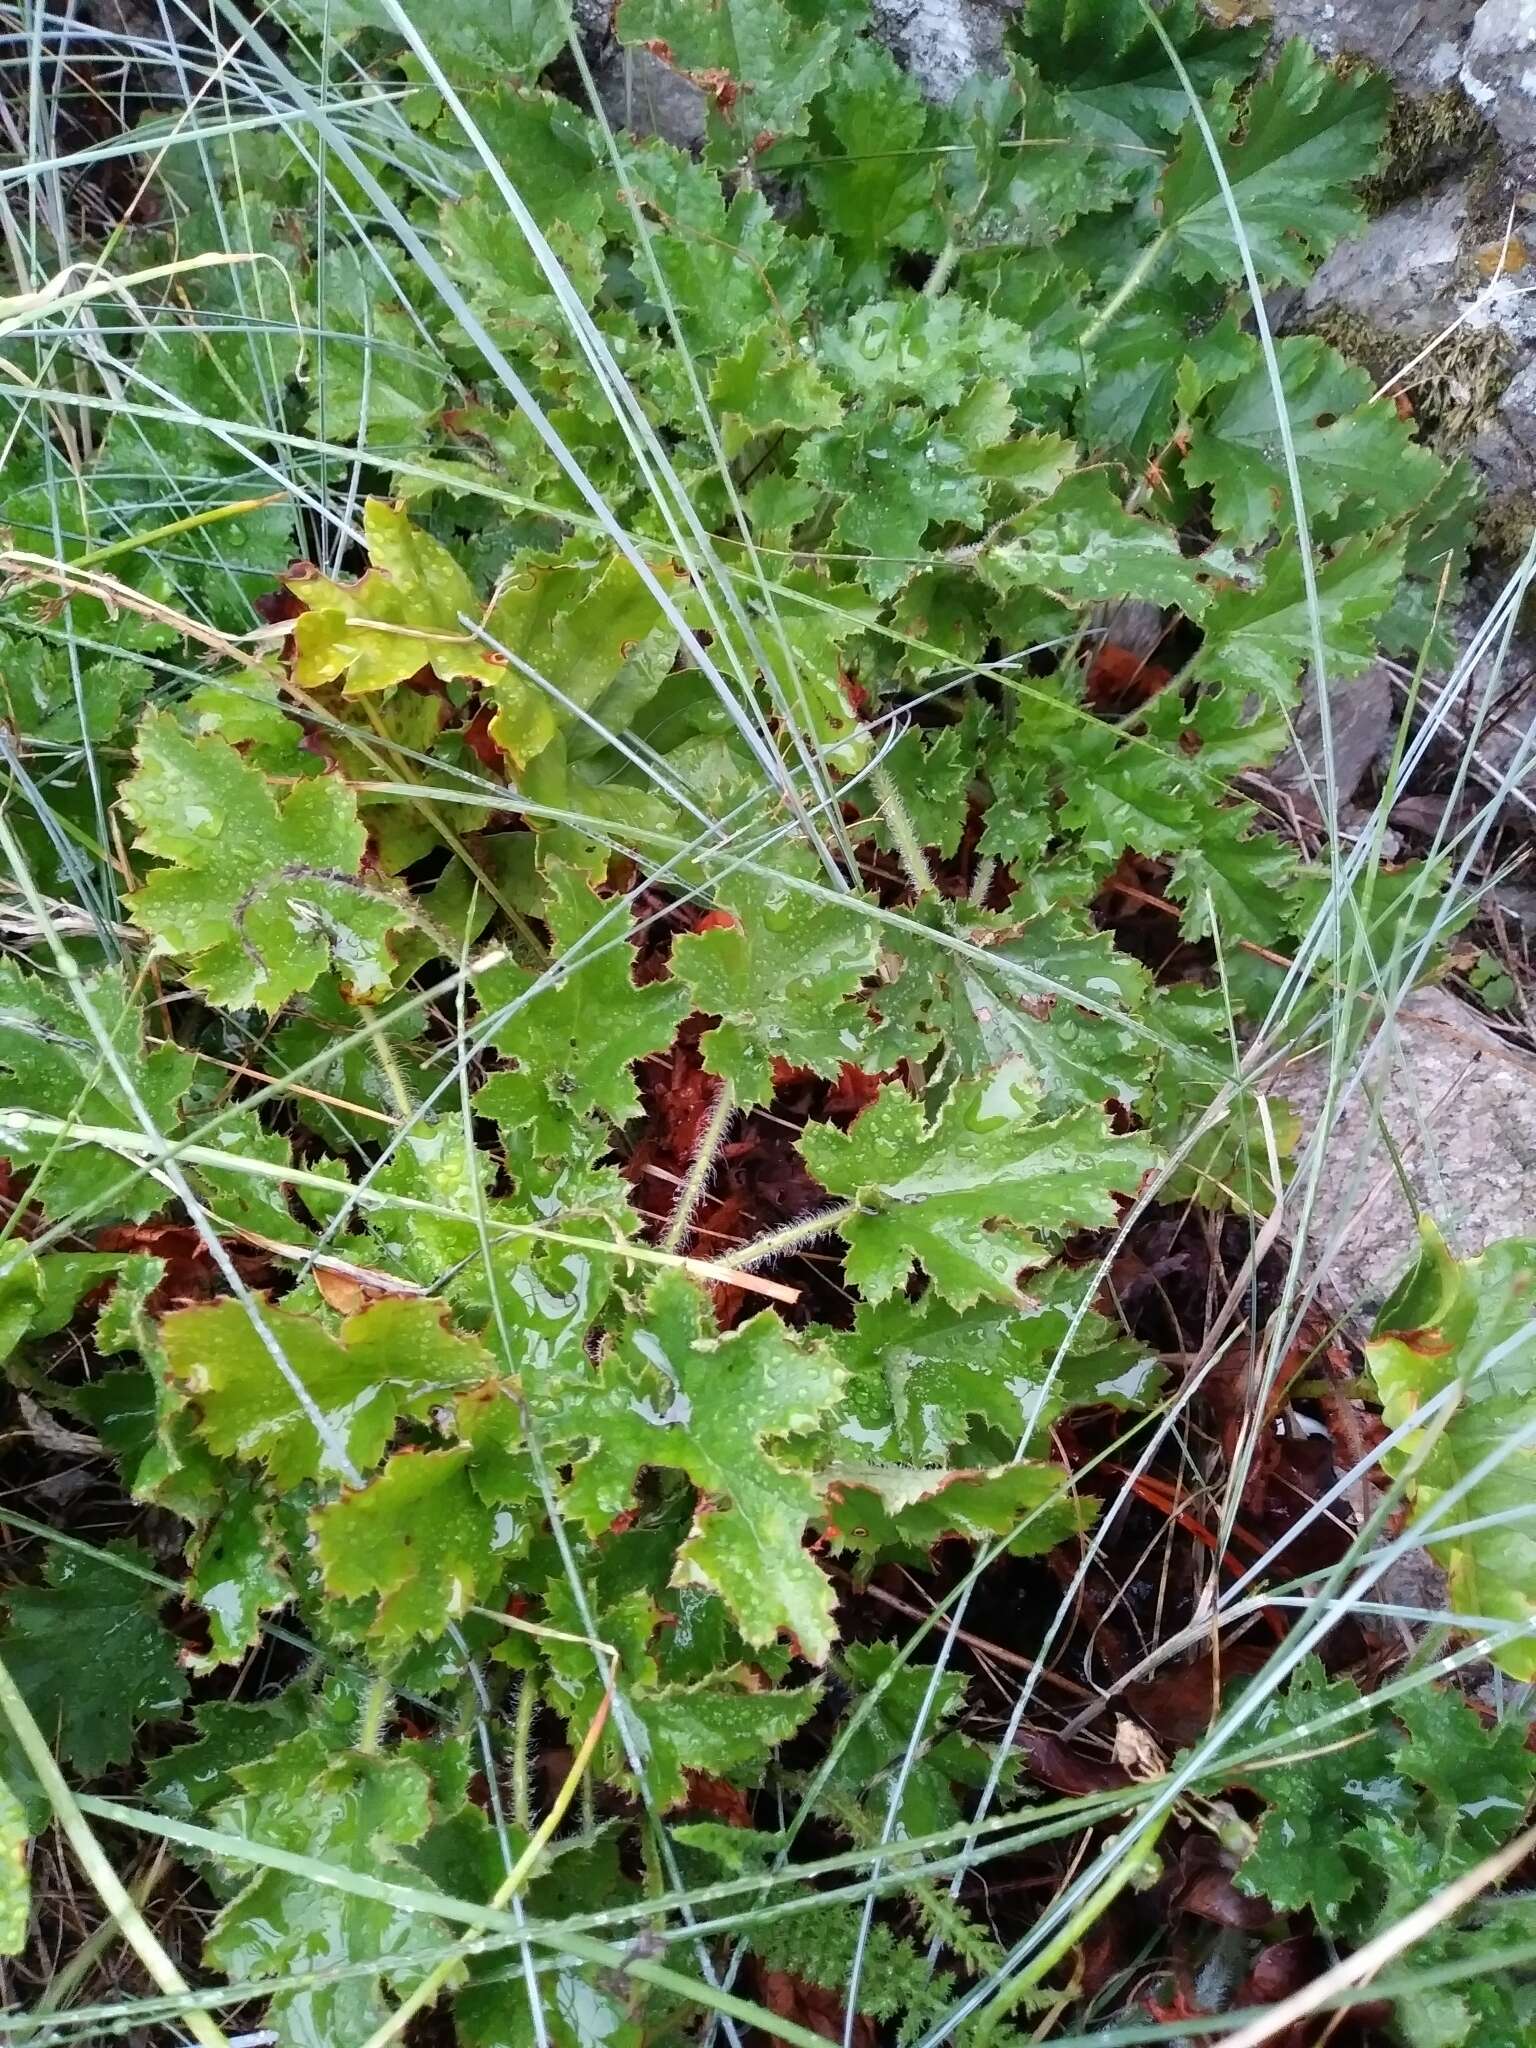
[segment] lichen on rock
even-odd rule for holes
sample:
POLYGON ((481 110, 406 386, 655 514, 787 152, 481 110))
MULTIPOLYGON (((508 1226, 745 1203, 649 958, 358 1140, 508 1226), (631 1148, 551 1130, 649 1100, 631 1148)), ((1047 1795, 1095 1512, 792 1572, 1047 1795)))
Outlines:
POLYGON ((872 14, 881 37, 932 99, 951 100, 970 78, 1001 67, 1006 18, 1018 11, 1022 0, 872 0, 872 14))

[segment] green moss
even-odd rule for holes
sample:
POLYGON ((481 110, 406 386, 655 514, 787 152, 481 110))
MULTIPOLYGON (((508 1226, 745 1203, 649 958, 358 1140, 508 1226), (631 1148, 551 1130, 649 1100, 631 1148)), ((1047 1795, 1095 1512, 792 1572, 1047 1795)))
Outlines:
POLYGON ((1536 521, 1536 491, 1516 490, 1489 499, 1478 522, 1477 544, 1505 568, 1512 569, 1524 558, 1536 521))
POLYGON ((1420 192, 1442 178, 1474 161, 1489 145, 1493 132, 1480 110, 1459 85, 1454 84, 1426 96, 1396 95, 1378 171, 1363 189, 1368 206, 1376 213, 1420 192))
POLYGON ((1399 393, 1411 404, 1422 435, 1444 455, 1453 456, 1466 446, 1494 412, 1513 371, 1511 345, 1501 330, 1462 328, 1434 348, 1405 378, 1398 376, 1425 341, 1378 324, 1344 306, 1324 306, 1306 323, 1309 330, 1365 369, 1379 387, 1392 379, 1394 395, 1399 393))

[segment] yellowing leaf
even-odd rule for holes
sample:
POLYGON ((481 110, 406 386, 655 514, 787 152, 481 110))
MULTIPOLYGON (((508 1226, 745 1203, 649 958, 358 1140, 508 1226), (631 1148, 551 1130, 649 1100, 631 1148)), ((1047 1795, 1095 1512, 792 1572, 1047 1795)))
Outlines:
MULTIPOLYGON (((665 621, 661 607, 631 561, 588 540, 576 540, 555 557, 523 561, 508 575, 486 624, 488 636, 560 694, 558 698, 515 665, 502 661, 492 678, 497 709, 492 735, 520 767, 542 752, 561 728, 574 722, 562 699, 591 712, 636 648, 665 621)), ((652 569, 662 589, 676 588, 684 579, 674 566, 663 564, 652 569)))
POLYGON ((27 1859, 28 1828, 21 1803, 4 1779, 0 1777, 0 1955, 19 1955, 26 1945, 30 1916, 30 1883, 27 1859))
POLYGON ((1420 1257, 1381 1312, 1367 1355, 1389 1428, 1407 1424, 1429 1399, 1451 1388, 1451 1401, 1388 1456, 1389 1470, 1410 1472, 1409 1495, 1422 1514, 1489 1459, 1492 1468, 1441 1515, 1442 1526, 1467 1524, 1465 1532, 1437 1541, 1426 1531, 1429 1547, 1448 1572, 1453 1607, 1474 1629, 1489 1621, 1522 1624, 1526 1632, 1493 1651, 1495 1662, 1521 1681, 1536 1678, 1536 1542, 1528 1512, 1536 1491, 1536 1447, 1516 1447, 1512 1439, 1536 1422, 1536 1240, 1516 1239, 1494 1244, 1478 1258, 1455 1260, 1432 1224, 1424 1223, 1420 1257))
POLYGON ((169 1377, 192 1404, 197 1432, 218 1454, 264 1463, 280 1492, 308 1480, 342 1481, 377 1464, 401 1415, 422 1416, 435 1403, 493 1377, 492 1361, 481 1345, 446 1326, 440 1303, 390 1298, 347 1318, 338 1341, 314 1318, 264 1306, 260 1312, 270 1349, 242 1304, 232 1301, 181 1310, 165 1318, 161 1330, 169 1377))
POLYGON ((400 508, 373 498, 364 507, 364 531, 372 566, 353 583, 335 582, 314 570, 288 577, 288 588, 307 609, 295 622, 296 681, 310 689, 343 677, 347 697, 384 690, 427 668, 445 682, 461 676, 491 682, 504 672, 505 662, 471 634, 462 619, 479 622, 483 610, 463 569, 443 545, 414 525, 400 508))

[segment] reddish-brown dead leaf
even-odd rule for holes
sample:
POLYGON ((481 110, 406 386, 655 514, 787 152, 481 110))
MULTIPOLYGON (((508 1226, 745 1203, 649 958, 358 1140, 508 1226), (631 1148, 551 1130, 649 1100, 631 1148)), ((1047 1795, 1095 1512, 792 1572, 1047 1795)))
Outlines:
POLYGON ((745 1793, 739 1788, 722 1779, 691 1770, 684 1770, 687 1793, 685 1808, 685 1818, 711 1817, 733 1827, 746 1828, 751 1827, 751 1813, 745 1793))
POLYGON ((775 2016, 790 2020, 825 2040, 841 2042, 847 2037, 855 2048, 877 2048, 879 2037, 875 2022, 864 2015, 855 2020, 850 2036, 847 2032, 846 2013, 837 1993, 815 1986, 789 1972, 759 1969, 757 1979, 758 2001, 775 2016))
POLYGON ((1024 1754, 1030 1774, 1053 1789, 1069 1796, 1084 1796, 1123 1788, 1133 1781, 1123 1766, 1111 1760, 1089 1757, 1071 1748, 1058 1737, 1043 1730, 1022 1727, 1015 1737, 1016 1745, 1024 1754))
MULTIPOLYGON (((1233 1997, 1233 2005, 1239 2009, 1277 2004, 1299 1991, 1327 1966, 1318 1940, 1309 1934, 1270 1944, 1260 1951, 1233 1997)), ((1311 2048, 1322 2040, 1327 2016, 1295 2023, 1274 2035, 1268 2048, 1311 2048)), ((1357 2006, 1351 2016, 1350 2039, 1375 2038, 1375 2029, 1388 2017, 1385 2006, 1357 2006)))
POLYGON ((507 757, 492 735, 495 707, 483 705, 463 731, 465 743, 481 764, 498 776, 504 775, 507 757))
POLYGON ((1172 672, 1135 650, 1104 641, 1098 648, 1088 668, 1085 687, 1089 703, 1099 710, 1125 710, 1145 703, 1170 681, 1172 672))
POLYGON ((1267 1900, 1237 1891, 1220 1848, 1207 1834, 1190 1834, 1181 1846, 1171 1897, 1173 1910, 1240 1931, 1257 1932, 1268 1926, 1275 1916, 1267 1900))
MULTIPOLYGON (((143 1253, 164 1259, 166 1271, 145 1305, 150 1315, 160 1315, 173 1308, 211 1299, 224 1293, 224 1281, 205 1242, 193 1226, 169 1223, 107 1225, 96 1233, 96 1248, 104 1252, 143 1253)), ((229 1241, 223 1246, 240 1276, 252 1288, 265 1289, 272 1279, 272 1264, 267 1254, 239 1241, 229 1241)))
MULTIPOLYGON (((1207 1651, 1183 1664, 1168 1664, 1147 1680, 1127 1687, 1123 1696, 1127 1707, 1153 1731, 1166 1749, 1184 1748, 1204 1736, 1220 1706, 1211 1654, 1207 1651)), ((1224 1649, 1219 1668, 1222 1687, 1241 1676, 1250 1676, 1264 1665, 1267 1653, 1262 1647, 1234 1643, 1224 1649)))

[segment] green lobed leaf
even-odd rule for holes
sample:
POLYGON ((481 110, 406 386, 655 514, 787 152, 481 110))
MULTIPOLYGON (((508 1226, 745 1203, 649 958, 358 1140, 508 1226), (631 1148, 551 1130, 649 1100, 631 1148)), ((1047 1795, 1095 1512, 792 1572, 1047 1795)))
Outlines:
MULTIPOLYGON (((536 76, 566 48, 570 21, 564 0, 465 0, 446 14, 418 4, 412 11, 419 15, 433 53, 452 80, 536 76)), ((348 6, 377 5, 377 0, 347 0, 348 6)))
POLYGON ((1430 1222, 1422 1224, 1419 1256, 1382 1311, 1366 1353, 1388 1428, 1401 1428, 1431 1396, 1453 1390, 1450 1410, 1409 1435, 1387 1459, 1389 1471, 1409 1473, 1409 1497, 1418 1513, 1428 1510, 1489 1457, 1498 1460, 1449 1513, 1455 1524, 1471 1524, 1466 1533, 1428 1544, 1449 1574, 1452 1611, 1482 1620, 1521 1623, 1525 1632, 1491 1653, 1502 1668, 1521 1679, 1536 1677, 1536 1542, 1525 1514, 1536 1466, 1536 1449, 1504 1448, 1536 1419, 1536 1329, 1530 1309, 1536 1282, 1536 1245, 1518 1238, 1494 1244, 1479 1257, 1457 1261, 1430 1222))
POLYGON ((687 1790, 686 1771, 727 1778, 746 1777, 749 1783, 759 1778, 775 1751, 805 1725, 823 1697, 819 1684, 753 1690, 754 1672, 738 1668, 688 1686, 658 1687, 635 1696, 635 1709, 650 1742, 648 1781, 653 1796, 663 1809, 684 1799, 687 1790))
POLYGON ((559 1406, 564 1440, 587 1447, 577 1460, 567 1498, 570 1510, 595 1532, 631 1507, 637 1474, 647 1465, 684 1471, 700 1491, 692 1528, 677 1557, 673 1583, 705 1585, 719 1590, 746 1642, 762 1646, 786 1630, 812 1662, 824 1661, 832 1641, 830 1583, 802 1546, 819 1498, 810 1476, 775 1459, 766 1442, 811 1430, 839 1394, 843 1373, 825 1347, 796 1340, 772 1313, 761 1313, 725 1336, 713 1335, 702 1294, 684 1275, 669 1272, 650 1290, 645 1317, 615 1344, 587 1385, 573 1384, 559 1406))
POLYGON ((1113 1221, 1112 1192, 1132 1193, 1151 1163, 1151 1152, 1138 1139, 1113 1137, 1101 1110, 1088 1107, 1048 1123, 1039 1117, 1039 1086, 1027 1061, 1014 1056, 983 1080, 956 1084, 933 1121, 903 1088, 887 1086, 846 1133, 827 1125, 807 1127, 799 1147, 813 1173, 831 1192, 854 1199, 858 1210, 836 1226, 849 1245, 848 1275, 868 1299, 879 1302, 897 1291, 918 1261, 944 1299, 961 1308, 979 1299, 1019 1300, 1015 1277, 1024 1266, 1042 1264, 1047 1254, 1039 1233, 1067 1231, 1113 1221))
POLYGON ((827 1436, 846 1458, 875 1455, 890 1463, 932 1467, 981 1439, 1009 1446, 1043 1444, 1050 1427, 1063 1412, 1083 1405, 1139 1406, 1157 1382, 1157 1367, 1114 1334, 1106 1319, 1091 1310, 1082 1315, 1069 1344, 1072 1320, 1079 1314, 1081 1283, 1053 1268, 1033 1282, 1033 1298, 1023 1305, 984 1301, 954 1308, 931 1287, 915 1303, 903 1296, 859 1306, 852 1331, 827 1335, 826 1340, 848 1368, 848 1383, 827 1436))
POLYGON ((287 1604, 293 1592, 282 1566, 283 1545, 269 1503, 249 1478, 227 1481, 227 1490, 216 1513, 189 1545, 187 1595, 203 1609, 209 1624, 210 1648, 196 1668, 203 1669, 238 1660, 261 1640, 263 1617, 287 1604))
POLYGON ((842 37, 832 23, 798 33, 783 0, 718 0, 703 9, 688 0, 622 0, 615 25, 625 43, 644 43, 673 68, 701 79, 749 136, 779 136, 801 133, 810 101, 829 81, 842 37))
MULTIPOLYGON (((1183 127, 1189 113, 1188 94, 1140 0, 1032 0, 1014 34, 1022 48, 1090 129, 1116 138, 1154 144, 1183 127)), ((1176 0, 1158 9, 1158 25, 1173 44, 1196 91, 1204 97, 1238 85, 1262 54, 1266 39, 1263 27, 1231 28, 1213 21, 1193 0, 1176 0)))
POLYGON ((1232 934, 1241 933, 1252 943, 1276 945, 1289 927, 1297 863, 1291 849, 1270 832, 1252 830, 1257 814, 1255 806, 1239 803, 1207 812, 1191 842, 1179 853, 1168 892, 1187 906, 1180 928, 1190 938, 1218 935, 1228 945, 1232 934))
MULTIPOLYGON (((7 1621, 0 1639, 0 1655, 46 1737, 83 1778, 94 1778, 131 1756, 141 1725, 174 1716, 188 1692, 173 1640, 158 1618, 166 1592, 151 1581, 149 1557, 133 1543, 113 1543, 94 1553, 54 1545, 47 1553, 40 1584, 13 1587, 6 1596, 7 1621)), ((28 1782, 7 1767, 13 1782, 28 1782)))
MULTIPOLYGON (((1286 44, 1272 73, 1253 88, 1238 139, 1222 138, 1222 162, 1258 273, 1268 281, 1305 282, 1310 267, 1359 224, 1362 208, 1350 187, 1373 169, 1384 128, 1390 93, 1385 77, 1363 68, 1344 78, 1296 39, 1286 44)), ((1189 122, 1162 182, 1162 214, 1181 271, 1192 278, 1238 279, 1242 264, 1221 185, 1198 128, 1189 122)))
MULTIPOLYGON (((1236 1876, 1240 1889, 1265 1896, 1280 1911, 1311 1908, 1327 1931, 1357 1943, 1396 1926, 1514 1836, 1525 1823, 1536 1781, 1536 1759, 1526 1749, 1523 1729, 1512 1719, 1487 1726, 1474 1708, 1452 1690, 1426 1683, 1382 1708, 1363 1700, 1352 1680, 1327 1681, 1316 1657, 1305 1660, 1284 1692, 1266 1703, 1253 1726, 1278 1767, 1261 1771, 1253 1780, 1268 1806, 1257 1842, 1236 1876)), ((1452 1937, 1451 1948, 1463 1953, 1479 1945, 1476 1931, 1452 1937)))
POLYGON ((472 1604, 485 1598, 509 1559, 525 1551, 533 1530, 528 1517, 487 1503, 475 1489, 472 1446, 461 1443, 441 1450, 404 1450, 391 1457, 370 1484, 319 1510, 312 1520, 318 1559, 328 1589, 346 1599, 379 1594, 378 1613, 369 1631, 385 1650, 400 1648, 418 1636, 438 1636, 472 1604))
POLYGON ((797 476, 827 491, 839 505, 833 529, 841 545, 868 556, 859 573, 870 592, 887 598, 900 589, 918 564, 925 535, 936 520, 974 532, 984 524, 987 488, 970 450, 960 438, 917 406, 854 415, 838 428, 811 436, 796 453, 797 476))
MULTIPOLYGON (((473 1263, 482 1247, 475 1209, 495 1170, 493 1155, 476 1147, 460 1115, 449 1118, 420 1117, 375 1173, 373 1184, 380 1194, 432 1205, 445 1213, 382 1206, 368 1214, 358 1252, 364 1264, 379 1264, 391 1273, 472 1312, 480 1307, 484 1290, 483 1277, 473 1263)), ((338 1176, 338 1195, 347 1193, 345 1176, 338 1176)))
POLYGON ((741 1106, 769 1100, 776 1059, 831 1077, 843 1063, 859 1064, 868 1020, 856 993, 877 962, 878 943, 873 927, 860 914, 857 898, 838 905, 810 896, 794 884, 812 874, 807 861, 787 862, 771 877, 740 872, 719 891, 719 905, 730 921, 678 939, 672 948, 672 968, 697 1009, 720 1020, 700 1040, 705 1067, 731 1085, 741 1106))
MULTIPOLYGON (((474 1958, 467 1966, 467 1981, 453 1999, 454 2037, 467 2048, 635 2048, 645 2048, 646 2021, 641 1989, 633 1979, 616 1979, 613 1972, 561 1955, 536 1979, 537 2015, 531 2008, 528 1974, 522 1956, 514 1948, 474 1958)), ((620 1833, 610 1824, 566 1844, 557 1842, 527 1891, 531 1916, 556 1920, 639 1901, 638 1886, 622 1865, 620 1833)), ((437 1827, 414 1854, 416 1861, 456 1895, 489 1899, 505 1876, 505 1863, 494 1832, 476 1807, 469 1807, 437 1827)))
MULTIPOLYGON (((1013 1055, 1028 1059, 1041 1085, 1043 1110, 1052 1116, 1090 1101, 1134 1102, 1143 1090, 1156 1049, 1153 1038, 1132 1025, 1146 997, 1144 972, 1104 934, 1059 913, 1021 921, 948 903, 940 908, 918 907, 916 917, 988 950, 981 959, 907 939, 886 958, 901 968, 872 998, 886 1026, 875 1062, 887 1068, 902 1056, 926 1057, 942 1047, 964 1078, 979 1078, 1013 1055)), ((1027 829, 1016 818, 1009 823, 1015 846, 1027 829)), ((991 816, 1007 801, 999 795, 991 816)))
POLYGON ((38 638, 0 633, 0 704, 11 727, 34 743, 78 744, 85 738, 98 745, 112 738, 126 706, 137 704, 149 690, 150 674, 137 664, 115 660, 79 660, 78 679, 67 650, 38 638))
POLYGON ((821 339, 820 356, 827 368, 866 403, 921 400, 934 409, 956 407, 980 378, 997 378, 1010 387, 1028 382, 1033 366, 1033 346, 1028 332, 967 299, 947 296, 937 299, 878 300, 862 304, 846 322, 829 330, 821 339))
MULTIPOLYGON (((688 994, 677 979, 654 981, 642 988, 634 983, 633 919, 626 903, 600 899, 575 868, 552 860, 544 869, 550 895, 544 912, 561 972, 553 984, 521 1003, 493 1035, 492 1044, 517 1064, 488 1080, 477 1098, 478 1109, 510 1128, 530 1124, 556 1110, 576 1117, 593 1112, 619 1124, 636 1115, 641 1106, 633 1075, 633 1063, 668 1044, 688 1008, 688 994)), ((475 987, 483 1011, 489 1015, 526 996, 539 977, 510 961, 481 975, 475 987)))
MULTIPOLYGON (((958 849, 966 827, 969 789, 976 772, 977 735, 970 721, 941 729, 936 735, 928 735, 915 726, 902 734, 884 755, 882 765, 920 845, 950 860, 958 849)), ((886 848, 893 844, 891 825, 879 809, 871 820, 870 837, 886 848)))
POLYGON ((802 174, 821 226, 846 246, 852 259, 876 261, 890 248, 911 249, 934 247, 936 163, 922 148, 930 118, 919 91, 882 47, 858 38, 842 54, 829 87, 819 98, 811 131, 812 157, 802 174))
POLYGON ((856 1724, 850 1727, 833 1770, 832 1786, 866 1812, 875 1798, 883 1805, 898 1772, 906 1777, 896 1818, 898 1834, 915 1835, 941 1831, 961 1818, 952 1765, 957 1761, 955 1739, 948 1730, 965 1704, 966 1676, 950 1669, 936 1679, 932 1667, 910 1661, 899 1665, 897 1646, 887 1642, 850 1644, 844 1654, 847 1666, 864 1697, 856 1724), (910 1756, 914 1731, 927 1712, 928 1735, 914 1759, 910 1756))
POLYGON ((356 1715, 347 1715, 343 1698, 314 1697, 302 1680, 267 1699, 254 1702, 211 1701, 195 1706, 190 1716, 197 1738, 173 1748, 150 1763, 145 1780, 146 1795, 159 1808, 177 1818, 194 1820, 239 1790, 234 1773, 242 1765, 263 1760, 286 1741, 316 1723, 330 1728, 334 1747, 345 1746, 356 1715))
POLYGON ((1356 1719, 1313 1736, 1313 1724, 1359 1700, 1358 1689, 1347 1679, 1328 1681, 1317 1658, 1306 1659, 1283 1692, 1270 1697, 1251 1725, 1253 1736, 1283 1759, 1295 1752, 1306 1760, 1264 1772, 1259 1780, 1268 1807, 1256 1846, 1243 1863, 1237 1879, 1243 1890, 1266 1897, 1279 1913, 1310 1908, 1326 1930, 1337 1927, 1369 1878, 1369 1867, 1340 1821, 1358 1814, 1363 1797, 1380 1811, 1400 1817, 1411 1803, 1405 1789, 1393 1774, 1390 1742, 1381 1727, 1356 1719))
POLYGON ((199 1162, 189 1169, 189 1178, 221 1230, 245 1231, 286 1245, 308 1240, 310 1233, 289 1208, 283 1180, 243 1169, 245 1160, 259 1167, 290 1169, 293 1163, 291 1142, 284 1134, 266 1130, 254 1109, 235 1109, 214 1124, 201 1126, 200 1143, 228 1156, 228 1164, 199 1162))
MULTIPOLYGON (((180 1105, 194 1074, 194 1061, 175 1044, 149 1045, 146 1012, 120 974, 107 968, 81 977, 80 992, 110 1043, 115 1060, 108 1061, 80 1006, 65 988, 6 961, 0 961, 0 1059, 6 1108, 142 1135, 133 1097, 162 1133, 172 1137, 180 1127, 180 1105), (127 1075, 126 1089, 115 1068, 127 1075)), ((67 1142, 48 1134, 0 1130, 0 1151, 18 1171, 35 1170, 29 1194, 51 1216, 79 1221, 142 1220, 164 1205, 164 1190, 147 1176, 127 1183, 130 1164, 119 1154, 100 1145, 67 1142)))
POLYGON ((1085 1528, 1085 1510, 1069 1496, 1070 1478, 1061 1467, 1021 1461, 987 1468, 911 1468, 850 1463, 827 1471, 827 1534, 833 1544, 864 1553, 925 1553, 944 1538, 955 1536, 977 1543, 1007 1533, 1012 1554, 1025 1555, 1046 1551, 1085 1528))
MULTIPOLYGON (((1372 379, 1313 336, 1283 338, 1276 345, 1284 401, 1308 516, 1314 520, 1334 513, 1349 499, 1371 507, 1373 524, 1395 521, 1413 510, 1433 492, 1444 468, 1431 450, 1413 441, 1412 430, 1389 398, 1372 403, 1372 379)), ((1215 526, 1234 545, 1253 546, 1272 531, 1293 529, 1295 519, 1271 379, 1257 345, 1245 336, 1248 367, 1208 398, 1196 415, 1182 469, 1186 482, 1210 487, 1215 526)))
POLYGON ((119 797, 138 829, 138 849, 162 862, 128 901, 131 915, 168 950, 185 956, 187 977, 215 1001, 228 1006, 278 1009, 289 997, 311 987, 332 961, 360 994, 385 988, 393 975, 388 937, 411 920, 408 905, 361 875, 366 842, 355 797, 338 775, 323 774, 301 782, 280 800, 262 771, 219 737, 189 738, 169 713, 151 711, 138 731, 135 774, 123 785, 119 797))
POLYGON ((1196 828, 1196 806, 1186 792, 1184 775, 1168 761, 1160 746, 1106 723, 1091 720, 1076 729, 1061 750, 1059 772, 1065 792, 1059 818, 1078 833, 1081 848, 1108 870, 1127 848, 1144 853, 1171 854, 1186 844, 1196 828))
MULTIPOLYGON (((1297 678, 1314 656, 1314 615, 1305 584, 1302 558, 1295 543, 1281 543, 1266 557, 1264 581, 1256 590, 1235 589, 1217 598, 1205 617, 1206 637, 1195 666, 1196 675, 1252 690, 1285 707, 1298 701, 1297 678)), ((1330 681, 1346 679, 1363 671, 1377 655, 1380 626, 1402 581, 1404 562, 1400 544, 1355 540, 1315 563, 1316 622, 1330 681)))
MULTIPOLYGON (((325 346, 311 355, 313 397, 307 416, 308 431, 325 440, 363 442, 375 456, 406 454, 422 446, 447 394, 446 363, 424 340, 419 324, 386 288, 373 258, 345 243, 326 252, 323 276, 308 280, 315 299, 310 318, 326 330, 325 346)), ((218 377, 203 402, 215 419, 229 404, 229 386, 218 377)), ((263 380, 259 372, 250 381, 258 392, 263 380)))
POLYGON ((717 361, 710 389, 710 402, 734 424, 725 441, 730 453, 747 444, 753 436, 782 430, 805 432, 836 426, 841 416, 840 397, 815 357, 766 327, 747 332, 736 352, 717 361))
MULTIPOLYGON (((424 1971, 426 1958, 453 1939, 447 1922, 269 1868, 249 1879, 219 1914, 204 1946, 208 1961, 234 1979, 259 1979, 306 1971, 318 1956, 337 1963, 369 1963, 374 1972, 276 1990, 268 2009, 269 2022, 293 2048, 334 2048, 339 2041, 362 2041, 389 2015, 382 1984, 408 1989, 424 1971)), ((430 1889, 430 1882, 400 1853, 424 1839, 432 1817, 431 1780, 419 1763, 401 1754, 332 1753, 322 1736, 311 1730, 234 1769, 238 1790, 213 1810, 210 1822, 217 1830, 313 1858, 317 1864, 430 1889)))
POLYGON ((29 1253, 10 1244, 0 1251, 0 1360, 6 1359, 32 1330, 40 1315, 42 1307, 42 1285, 38 1261, 29 1253))
POLYGON ((228 1301, 176 1311, 163 1320, 161 1331, 169 1379, 190 1405, 196 1432, 218 1454, 264 1464, 275 1487, 283 1493, 308 1480, 335 1484, 377 1465, 400 1416, 424 1416, 435 1403, 494 1377, 493 1361, 479 1343, 450 1329, 439 1302, 390 1297, 345 1319, 338 1340, 317 1319, 264 1305, 258 1310, 266 1335, 287 1366, 286 1376, 242 1303, 228 1301))
POLYGON ((1392 1709, 1410 1737, 1398 1752, 1394 1763, 1401 1774, 1424 1789, 1446 1834, 1453 1840, 1456 1856, 1467 1867, 1473 1866, 1517 1834, 1524 1823, 1536 1783, 1536 1756, 1528 1749, 1518 1720, 1505 1718, 1486 1726, 1474 1706, 1451 1690, 1427 1685, 1404 1696, 1392 1709))
POLYGON ((1009 521, 1009 536, 988 546, 978 558, 978 572, 1002 595, 1024 588, 1045 590, 1069 600, 1088 601, 1133 598, 1179 607, 1198 620, 1208 601, 1198 562, 1184 559, 1175 532, 1125 508, 1103 474, 1090 472, 1072 476, 1037 507, 1009 521))
POLYGON ((797 340, 793 324, 804 309, 811 287, 810 250, 790 237, 759 189, 745 185, 728 192, 714 175, 683 153, 653 145, 627 154, 624 173, 637 200, 658 217, 668 231, 648 244, 662 275, 683 345, 701 362, 735 354, 744 336, 761 327, 791 348, 797 340))

